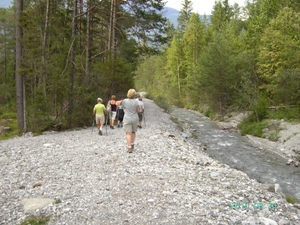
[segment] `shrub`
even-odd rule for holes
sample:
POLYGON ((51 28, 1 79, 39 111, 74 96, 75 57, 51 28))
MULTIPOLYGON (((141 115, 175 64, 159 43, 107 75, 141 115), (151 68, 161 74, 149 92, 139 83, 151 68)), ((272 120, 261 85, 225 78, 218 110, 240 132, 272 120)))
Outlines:
POLYGON ((31 217, 27 217, 22 223, 21 221, 21 225, 45 225, 50 221, 50 217, 46 217, 34 216, 29 216, 31 217))
POLYGON ((254 136, 261 137, 263 136, 263 129, 267 126, 267 122, 263 121, 264 122, 255 122, 249 121, 248 122, 249 118, 247 118, 239 124, 238 127, 241 132, 242 135, 249 134, 254 136))

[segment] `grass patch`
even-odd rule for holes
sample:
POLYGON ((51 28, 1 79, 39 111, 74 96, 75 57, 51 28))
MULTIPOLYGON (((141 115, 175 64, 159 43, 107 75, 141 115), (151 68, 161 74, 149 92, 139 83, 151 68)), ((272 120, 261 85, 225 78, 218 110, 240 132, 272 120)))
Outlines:
POLYGON ((31 216, 27 218, 22 222, 21 221, 21 225, 45 225, 50 221, 50 217, 33 216, 32 216, 31 216))
POLYGON ((276 110, 269 110, 269 117, 275 119, 280 119, 278 120, 285 119, 286 119, 290 121, 300 121, 300 111, 299 107, 291 108, 283 108, 276 110))
POLYGON ((10 138, 15 137, 20 135, 20 132, 18 128, 17 120, 15 119, 2 119, 2 117, 0 121, 1 121, 0 125, 5 127, 9 127, 10 129, 9 131, 3 132, 0 136, 0 140, 5 140, 10 138))
POLYGON ((259 137, 263 137, 263 129, 267 126, 267 122, 266 121, 258 122, 251 122, 243 121, 238 125, 238 129, 240 130, 242 135, 248 134, 259 137))
POLYGON ((20 135, 20 131, 18 129, 17 117, 17 113, 12 111, 8 108, 4 106, 0 106, 0 126, 7 127, 8 127, 11 129, 7 131, 2 133, 0 136, 0 140, 4 140, 20 135))
POLYGON ((60 204, 62 201, 59 199, 55 199, 55 204, 60 204))
POLYGON ((286 197, 286 201, 289 203, 293 204, 297 203, 297 198, 292 196, 287 195, 286 197))

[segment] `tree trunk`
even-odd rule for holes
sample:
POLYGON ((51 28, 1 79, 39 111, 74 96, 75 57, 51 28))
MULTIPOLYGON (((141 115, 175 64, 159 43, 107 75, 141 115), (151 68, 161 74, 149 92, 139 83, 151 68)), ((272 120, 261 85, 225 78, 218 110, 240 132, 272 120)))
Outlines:
POLYGON ((47 94, 46 87, 47 79, 46 62, 46 46, 47 32, 49 21, 50 6, 50 2, 51 1, 47 0, 46 6, 45 23, 41 30, 42 32, 42 67, 43 87, 44 98, 45 104, 47 101, 47 94))
POLYGON ((181 98, 181 92, 180 77, 180 63, 178 59, 177 62, 177 82, 178 88, 179 98, 181 98))
MULTIPOLYGON (((92 11, 90 10, 89 9, 87 13, 87 18, 86 35, 86 55, 85 72, 86 76, 85 78, 87 81, 89 85, 91 81, 90 78, 89 74, 90 72, 90 67, 91 49, 90 50, 91 42, 91 27, 92 11)), ((91 7, 90 1, 88 1, 88 9, 91 7)))
POLYGON ((16 90, 17 110, 18 128, 22 131, 26 131, 26 124, 25 103, 25 81, 24 74, 21 74, 21 66, 23 53, 22 49, 22 45, 21 41, 23 36, 22 31, 21 23, 21 19, 23 8, 23 0, 18 0, 20 1, 16 1, 16 60, 15 70, 16 78, 16 90))
POLYGON ((75 67, 75 59, 76 41, 76 29, 77 25, 76 24, 77 6, 78 0, 74 0, 73 12, 72 29, 72 38, 73 42, 71 47, 70 60, 70 64, 69 83, 69 94, 68 117, 68 124, 70 128, 72 125, 72 120, 73 108, 74 100, 73 102, 74 96, 73 98, 74 85, 75 67))

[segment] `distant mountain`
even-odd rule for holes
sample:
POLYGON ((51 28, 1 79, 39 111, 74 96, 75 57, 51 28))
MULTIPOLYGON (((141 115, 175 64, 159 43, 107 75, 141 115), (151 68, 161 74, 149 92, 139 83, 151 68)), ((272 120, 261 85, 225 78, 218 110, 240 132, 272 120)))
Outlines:
POLYGON ((1 0, 0 3, 0 8, 7 8, 11 6, 12 4, 12 2, 11 4, 12 0, 1 0))
POLYGON ((177 27, 178 23, 177 24, 177 19, 179 15, 179 11, 173 8, 167 7, 166 6, 162 12, 162 16, 166 17, 170 22, 174 24, 175 27, 177 27))
MULTIPOLYGON (((174 25, 176 28, 178 24, 177 19, 178 17, 180 12, 177 10, 173 8, 167 7, 166 6, 162 12, 162 15, 167 18, 167 19, 171 21, 170 22, 174 24, 174 25)), ((210 22, 210 15, 206 15, 206 21, 209 22, 210 22)), ((200 17, 203 21, 204 19, 204 15, 200 15, 200 17)))

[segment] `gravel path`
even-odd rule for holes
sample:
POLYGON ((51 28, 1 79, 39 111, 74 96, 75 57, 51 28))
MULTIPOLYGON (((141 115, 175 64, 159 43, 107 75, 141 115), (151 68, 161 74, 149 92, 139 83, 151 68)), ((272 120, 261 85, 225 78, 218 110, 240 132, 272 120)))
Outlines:
MULTIPOLYGON (((51 132, 40 136, 32 137, 28 135, 0 142, 0 224, 18 224, 30 215, 51 217, 49 224, 161 224, 277 224, 300 224, 300 216, 299 205, 288 204, 280 192, 267 191, 265 187, 241 172, 231 168, 207 156, 201 145, 197 145, 171 121, 169 115, 165 113, 150 100, 144 99, 145 106, 146 126, 138 130, 134 151, 130 154, 126 152, 125 134, 122 128, 107 129, 107 136, 104 129, 104 136, 99 136, 94 128, 90 128, 74 131, 57 133, 51 132)), ((269 190, 274 186, 268 185, 269 190)))

